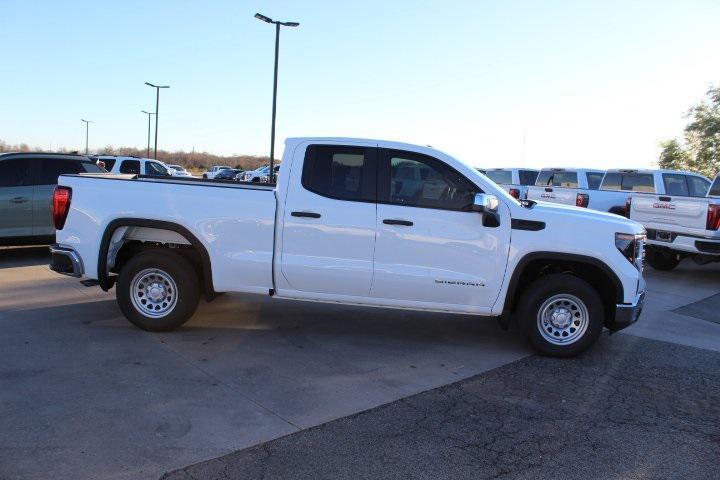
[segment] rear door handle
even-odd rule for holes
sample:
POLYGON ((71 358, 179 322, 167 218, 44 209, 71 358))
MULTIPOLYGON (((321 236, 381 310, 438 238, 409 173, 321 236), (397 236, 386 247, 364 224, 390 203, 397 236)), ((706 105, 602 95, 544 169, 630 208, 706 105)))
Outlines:
POLYGON ((413 222, 411 221, 404 220, 398 219, 384 219, 383 222, 385 224, 392 225, 409 226, 413 226, 413 222))
POLYGON ((26 197, 15 197, 11 199, 12 204, 13 203, 25 203, 29 201, 30 200, 26 197))
POLYGON ((291 214, 294 217, 315 218, 321 218, 321 214, 312 212, 292 211, 291 214))

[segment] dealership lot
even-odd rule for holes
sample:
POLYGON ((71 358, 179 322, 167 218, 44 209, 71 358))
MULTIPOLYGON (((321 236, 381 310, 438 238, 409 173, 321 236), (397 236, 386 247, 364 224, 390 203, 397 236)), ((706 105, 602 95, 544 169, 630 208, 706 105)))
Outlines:
MULTIPOLYGON (((151 334, 132 327, 120 314, 112 293, 104 293, 48 271, 48 256, 42 248, 0 249, 0 406, 0 478, 64 478, 157 478, 165 472, 223 455, 442 386, 425 395, 451 395, 464 384, 475 391, 520 387, 503 385, 502 371, 516 379, 531 372, 533 378, 551 385, 561 379, 563 364, 573 371, 564 385, 570 385, 584 366, 597 373, 662 355, 665 344, 672 367, 667 389, 692 390, 699 410, 707 393, 698 365, 689 359, 694 353, 715 365, 720 351, 720 324, 711 322, 719 312, 715 295, 720 292, 720 264, 699 267, 686 262, 673 272, 647 271, 649 293, 642 320, 614 338, 604 338, 595 351, 576 360, 554 361, 535 357, 517 332, 505 333, 490 319, 281 301, 230 294, 204 305, 186 327, 174 333, 151 334), (604 363, 607 358, 621 355, 624 361, 604 363), (459 386, 442 387, 469 378, 459 386)), ((288 437, 281 442, 306 442, 309 435, 332 432, 314 445, 371 427, 357 423, 358 416, 288 437)), ((230 456, 231 461, 202 465, 252 465, 258 454, 252 449, 230 456)), ((512 408, 494 411, 497 420, 514 413, 512 408)), ((653 384, 662 385, 664 378, 653 369, 653 384)), ((650 367, 629 371, 636 375, 647 375, 650 367)), ((643 396, 647 406, 663 399, 643 396)), ((633 395, 642 396, 653 388, 642 388, 633 395)), ((383 408, 402 408, 406 400, 383 408)), ((685 422, 690 434, 698 425, 685 422)))

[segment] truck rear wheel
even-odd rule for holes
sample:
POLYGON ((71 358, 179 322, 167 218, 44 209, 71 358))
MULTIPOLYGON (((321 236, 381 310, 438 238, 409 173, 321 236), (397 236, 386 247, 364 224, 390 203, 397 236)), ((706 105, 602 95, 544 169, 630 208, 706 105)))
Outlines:
POLYGON ((645 254, 645 259, 650 266, 656 270, 669 271, 677 267, 680 262, 679 255, 669 251, 660 250, 653 248, 647 248, 645 254))
POLYGON ((186 322, 194 313, 198 305, 200 294, 197 273, 189 261, 179 254, 165 250, 149 250, 138 254, 129 260, 121 269, 116 287, 116 296, 119 307, 127 319, 139 328, 149 331, 168 331, 177 328, 186 322))
POLYGON ((583 352, 598 340, 604 325, 604 310, 602 301, 596 290, 585 281, 570 274, 552 274, 537 279, 525 289, 519 304, 518 312, 518 323, 535 349, 542 354, 555 357, 573 357, 583 352))

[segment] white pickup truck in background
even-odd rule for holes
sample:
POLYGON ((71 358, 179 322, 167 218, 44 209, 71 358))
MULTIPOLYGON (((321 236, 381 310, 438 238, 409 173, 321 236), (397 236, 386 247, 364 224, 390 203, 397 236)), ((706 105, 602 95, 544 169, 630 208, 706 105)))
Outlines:
POLYGON ((502 187, 512 196, 517 199, 526 199, 528 187, 534 185, 540 170, 524 168, 492 168, 480 172, 502 187))
POLYGON ((55 193, 53 215, 58 235, 52 249, 52 269, 107 290, 115 286, 118 304, 129 321, 145 330, 162 331, 179 327, 194 314, 202 291, 209 300, 218 292, 246 292, 290 299, 497 317, 505 328, 514 318, 535 348, 547 355, 573 356, 595 343, 604 327, 617 331, 636 321, 642 309, 645 285, 642 275, 643 227, 624 218, 578 208, 516 200, 471 166, 433 148, 384 141, 337 138, 297 138, 287 140, 278 184, 216 182, 212 180, 101 175, 62 175, 55 193), (578 242, 578 225, 583 229, 583 240, 578 242))
POLYGON ((202 174, 203 179, 212 179, 222 170, 226 169, 230 169, 232 167, 226 166, 212 166, 212 167, 202 174))
POLYGON ((174 175, 174 170, 170 169, 166 164, 157 160, 138 157, 120 156, 100 155, 89 157, 96 160, 110 173, 119 174, 130 174, 137 175, 158 176, 162 177, 174 175))
MULTIPOLYGON (((630 218, 642 224, 647 229, 647 239, 646 260, 653 268, 661 270, 673 270, 683 258, 689 257, 699 264, 703 264, 720 261, 720 175, 715 178, 706 196, 702 198, 683 195, 632 195, 629 204, 630 218)), ((688 194, 687 188, 675 185, 671 190, 688 194)), ((676 177, 672 181, 681 184, 682 177, 676 177)))
POLYGON ((537 201, 584 207, 589 207, 591 191, 597 191, 605 174, 604 170, 566 168, 543 168, 538 175, 535 185, 527 188, 527 199, 537 201))

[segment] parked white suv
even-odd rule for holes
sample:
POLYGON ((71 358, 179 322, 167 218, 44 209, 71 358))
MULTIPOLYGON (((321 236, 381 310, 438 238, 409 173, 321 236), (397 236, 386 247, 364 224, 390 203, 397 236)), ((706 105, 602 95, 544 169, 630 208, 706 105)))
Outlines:
POLYGON ((90 157, 103 163, 105 168, 109 173, 120 174, 129 174, 153 176, 171 176, 172 172, 170 168, 162 162, 152 159, 136 157, 114 156, 101 155, 101 156, 90 157))
POLYGON ((246 292, 280 298, 497 317, 505 328, 515 318, 533 346, 545 354, 562 357, 576 355, 596 342, 604 326, 617 331, 637 320, 643 305, 645 285, 642 275, 643 227, 625 218, 578 208, 516 200, 470 165, 433 148, 386 141, 339 138, 297 138, 286 140, 282 174, 276 185, 193 182, 171 178, 124 178, 112 181, 102 176, 61 175, 53 211, 58 226, 51 269, 98 283, 105 291, 115 285, 118 306, 131 323, 154 332, 181 327, 195 312, 202 291, 209 300, 218 292, 246 292))
MULTIPOLYGON (((642 224, 647 230, 647 241, 646 260, 653 268, 661 270, 673 270, 683 258, 689 257, 699 264, 703 264, 720 261, 720 174, 716 177, 706 196, 700 197, 687 195, 693 193, 691 184, 698 175, 664 174, 667 190, 676 193, 663 195, 632 195, 629 202, 630 218, 642 224)), ((701 182, 696 182, 699 188, 701 182)))
POLYGON ((226 169, 230 169, 232 167, 226 166, 212 166, 212 167, 207 170, 207 171, 203 173, 202 177, 205 179, 212 179, 222 170, 226 169))
POLYGON ((491 168, 482 172, 493 181, 504 188, 512 196, 517 199, 523 199, 527 198, 527 191, 529 187, 535 184, 540 170, 524 168, 491 168))
POLYGON ((538 175, 535 185, 528 187, 527 199, 539 201, 584 207, 590 206, 591 191, 597 191, 605 174, 604 170, 577 168, 543 168, 538 175))

